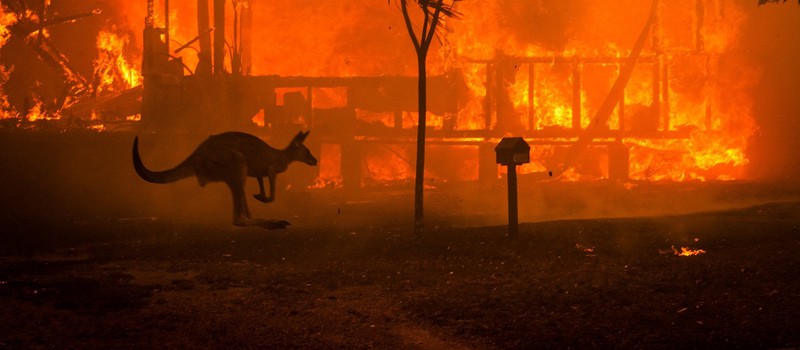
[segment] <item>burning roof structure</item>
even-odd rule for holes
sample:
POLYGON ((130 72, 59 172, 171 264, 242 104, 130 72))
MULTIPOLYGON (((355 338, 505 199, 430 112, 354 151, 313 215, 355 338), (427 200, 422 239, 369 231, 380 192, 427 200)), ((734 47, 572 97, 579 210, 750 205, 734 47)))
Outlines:
MULTIPOLYGON (((3 3, 0 18, 0 114, 4 129, 69 128, 209 133, 229 129, 248 130, 265 136, 311 129, 321 168, 309 187, 360 187, 403 182, 413 177, 413 145, 416 122, 416 79, 411 45, 397 6, 378 1, 344 2, 236 0, 160 1, 100 1, 97 9, 65 2, 15 0, 3 3)), ((429 166, 425 173, 434 183, 496 179, 502 170, 493 162, 493 148, 503 136, 521 136, 533 145, 531 162, 520 169, 523 177, 566 180, 599 179, 662 181, 741 179, 748 161, 748 140, 758 129, 751 114, 752 102, 748 91, 757 80, 757 73, 728 52, 736 45, 743 14, 734 2, 718 0, 638 1, 576 1, 466 0, 458 3, 460 17, 448 20, 430 56, 428 90, 429 166)))

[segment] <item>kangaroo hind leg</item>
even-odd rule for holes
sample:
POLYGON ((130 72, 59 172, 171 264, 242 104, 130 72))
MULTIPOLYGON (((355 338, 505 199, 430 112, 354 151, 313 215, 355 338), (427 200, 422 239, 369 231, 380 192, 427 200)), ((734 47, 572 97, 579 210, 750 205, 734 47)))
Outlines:
POLYGON ((246 165, 242 159, 241 165, 234 168, 240 170, 232 172, 229 178, 226 182, 231 192, 233 201, 233 224, 239 226, 258 226, 269 230, 276 229, 284 229, 291 224, 283 220, 273 220, 258 218, 252 218, 247 203, 247 198, 245 194, 245 186, 247 170, 246 165))
POLYGON ((231 192, 233 204, 233 224, 239 226, 245 226, 249 225, 251 216, 248 208, 244 191, 245 178, 243 177, 237 176, 226 181, 227 184, 231 192))
POLYGON ((231 192, 233 208, 233 224, 239 226, 244 226, 248 225, 251 216, 247 204, 245 193, 245 187, 247 171, 247 167, 245 159, 241 153, 233 152, 224 158, 226 162, 217 164, 220 174, 224 173, 224 181, 229 188, 231 192))

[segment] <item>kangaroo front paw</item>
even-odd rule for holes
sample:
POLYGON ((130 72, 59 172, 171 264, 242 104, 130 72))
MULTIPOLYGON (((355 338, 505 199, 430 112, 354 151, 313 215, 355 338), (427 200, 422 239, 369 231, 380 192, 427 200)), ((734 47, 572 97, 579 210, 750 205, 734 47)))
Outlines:
POLYGON ((271 197, 266 197, 265 195, 261 194, 257 194, 253 195, 253 197, 258 200, 265 203, 268 203, 273 201, 273 198, 271 197))

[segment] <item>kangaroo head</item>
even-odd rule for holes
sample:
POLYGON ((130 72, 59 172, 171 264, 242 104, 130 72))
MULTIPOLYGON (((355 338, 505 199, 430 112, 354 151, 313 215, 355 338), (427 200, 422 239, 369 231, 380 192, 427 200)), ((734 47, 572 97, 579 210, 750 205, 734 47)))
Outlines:
POLYGON ((292 160, 302 162, 312 166, 315 166, 317 163, 317 159, 312 155, 310 151, 303 143, 310 131, 304 132, 300 131, 293 139, 290 144, 289 148, 292 160))

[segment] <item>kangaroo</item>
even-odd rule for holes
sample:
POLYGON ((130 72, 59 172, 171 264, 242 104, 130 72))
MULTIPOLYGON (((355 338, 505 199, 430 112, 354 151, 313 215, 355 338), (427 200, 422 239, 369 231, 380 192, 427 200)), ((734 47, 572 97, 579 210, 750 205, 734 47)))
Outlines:
POLYGON ((275 200, 276 175, 287 170, 290 163, 297 161, 313 166, 317 165, 317 160, 303 143, 310 132, 300 131, 286 148, 280 150, 273 148, 256 136, 240 132, 228 132, 211 136, 199 145, 195 151, 174 168, 162 171, 153 171, 146 168, 141 160, 138 149, 138 135, 134 139, 132 152, 134 169, 139 176, 146 181, 160 184, 169 183, 195 175, 201 187, 210 182, 224 182, 230 189, 233 201, 233 224, 239 226, 261 226, 268 229, 284 229, 289 223, 282 220, 252 219, 249 211, 245 194, 245 183, 248 176, 257 178, 260 192, 253 197, 266 204, 275 200), (266 196, 263 177, 269 179, 269 197, 266 196))

